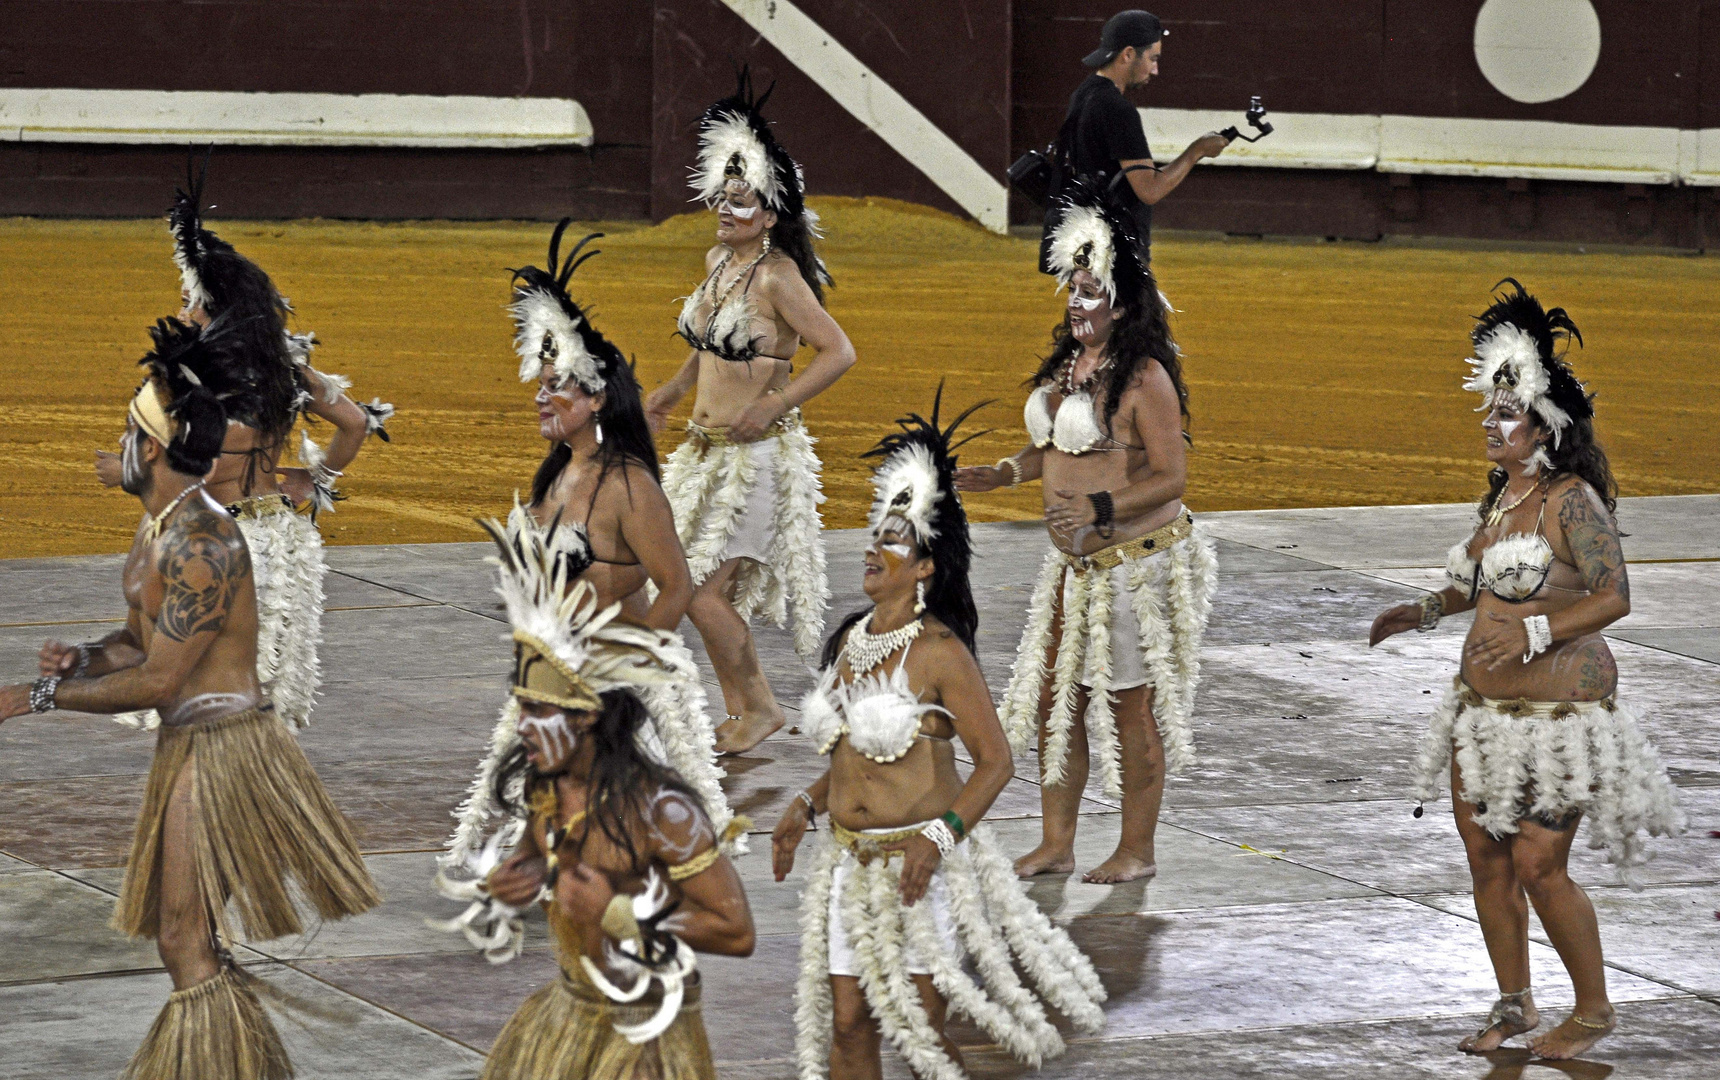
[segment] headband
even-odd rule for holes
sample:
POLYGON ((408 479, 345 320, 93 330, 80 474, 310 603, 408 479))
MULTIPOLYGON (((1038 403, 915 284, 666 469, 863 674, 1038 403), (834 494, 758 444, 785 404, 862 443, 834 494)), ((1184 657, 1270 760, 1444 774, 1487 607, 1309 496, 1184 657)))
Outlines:
POLYGON ((153 379, 146 379, 128 406, 128 414, 143 432, 153 438, 166 449, 173 441, 173 425, 160 400, 160 396, 153 379))

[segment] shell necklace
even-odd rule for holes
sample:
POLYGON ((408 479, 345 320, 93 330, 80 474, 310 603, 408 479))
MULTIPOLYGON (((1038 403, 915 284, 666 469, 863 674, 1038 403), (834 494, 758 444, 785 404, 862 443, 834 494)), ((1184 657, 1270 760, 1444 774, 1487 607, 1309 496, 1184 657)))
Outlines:
MULTIPOLYGON (((1521 496, 1508 505, 1495 505, 1488 515, 1486 523, 1490 526, 1496 526, 1500 524, 1506 514, 1520 506, 1542 486, 1542 479, 1537 479, 1536 483, 1521 496)), ((1499 498, 1503 499, 1503 488, 1499 498)))
POLYGON ((856 679, 865 676, 879 666, 888 656, 912 643, 923 630, 923 619, 918 617, 901 627, 883 634, 872 634, 869 629, 874 612, 850 631, 843 649, 843 656, 856 679))
MULTIPOLYGON (((765 235, 759 255, 749 262, 729 283, 720 296, 715 299, 707 323, 705 334, 708 339, 715 325, 718 315, 726 305, 735 288, 770 254, 772 247, 769 235, 765 235)), ((734 252, 731 248, 723 257, 709 279, 709 283, 713 285, 720 280, 723 272, 734 258, 734 252)))
POLYGON ((146 527, 148 541, 152 543, 157 539, 166 520, 190 495, 204 487, 201 480, 185 489, 168 504, 161 512, 150 519, 146 527))

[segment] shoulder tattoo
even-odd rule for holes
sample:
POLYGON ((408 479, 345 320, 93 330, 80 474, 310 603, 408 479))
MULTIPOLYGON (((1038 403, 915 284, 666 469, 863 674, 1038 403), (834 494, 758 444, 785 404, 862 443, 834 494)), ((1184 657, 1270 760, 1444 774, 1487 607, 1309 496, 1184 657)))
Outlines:
POLYGON ((225 626, 233 598, 250 571, 249 552, 231 524, 203 507, 194 506, 181 512, 163 537, 157 567, 163 578, 164 595, 157 621, 158 630, 173 641, 185 641, 201 632, 218 632, 225 626))
POLYGON ((1578 483, 1571 486, 1561 495, 1558 519, 1574 562, 1591 592, 1614 588, 1628 601, 1629 583, 1616 526, 1587 485, 1578 483))

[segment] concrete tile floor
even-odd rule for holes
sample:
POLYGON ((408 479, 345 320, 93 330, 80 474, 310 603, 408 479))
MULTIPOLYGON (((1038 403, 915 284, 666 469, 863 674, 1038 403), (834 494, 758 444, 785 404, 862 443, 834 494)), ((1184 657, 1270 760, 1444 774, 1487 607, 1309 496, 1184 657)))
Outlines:
MULTIPOLYGON (((1470 508, 1448 505, 1204 515, 1220 544, 1221 587, 1206 647, 1197 725, 1200 764, 1168 785, 1156 881, 1109 888, 1053 876, 1025 888, 1094 955, 1112 992, 1106 1033, 1077 1041, 1046 1073, 1074 1077, 1467 1077, 1507 1080, 1546 1070, 1515 1049, 1473 1060, 1451 1050, 1491 1002, 1492 985, 1447 804, 1414 819, 1403 793, 1425 716, 1452 675, 1466 619, 1367 650, 1365 629, 1376 612, 1435 580, 1445 547, 1468 528, 1470 508)), ((428 890, 434 855, 487 737, 503 685, 506 649, 481 544, 330 548, 325 692, 303 746, 354 826, 388 902, 376 913, 238 952, 293 1002, 280 1024, 302 1077, 473 1078, 484 1051, 523 996, 555 975, 540 916, 527 926, 532 945, 517 962, 495 968, 423 920, 454 913, 428 890)), ((1626 700, 1636 703, 1684 790, 1692 832, 1655 845, 1644 892, 1621 888, 1598 855, 1579 845, 1572 867, 1596 901, 1624 1027, 1583 1062, 1560 1066, 1571 1077, 1711 1078, 1720 1059, 1720 840, 1720 769, 1712 721, 1720 707, 1720 543, 1710 524, 1720 496, 1624 500, 1620 513, 1642 603, 1614 638, 1626 700)), ((152 741, 101 718, 59 714, 7 723, 0 742, 0 1078, 113 1076, 156 1014, 168 988, 151 948, 106 930, 152 741)), ((765 835, 754 835, 754 854, 739 861, 762 937, 754 958, 704 961, 705 1017, 724 1077, 790 1078, 798 875, 772 881, 765 835)), ((93 637, 116 613, 119 558, 0 561, 0 678, 27 677, 42 637, 93 637)), ((726 761, 730 798, 765 830, 822 763, 793 728, 810 678, 781 630, 762 629, 759 648, 792 725, 748 757, 726 761)), ((1036 523, 976 527, 981 666, 1001 693, 1045 542, 1036 523)), ((1024 851, 1038 839, 1036 763, 1028 756, 991 816, 1005 848, 1024 851)), ((827 533, 834 618, 860 606, 857 532, 827 533)), ((1083 868, 1101 860, 1115 841, 1115 803, 1089 790, 1076 851, 1083 868)), ((1539 999, 1557 1015, 1570 989, 1537 924, 1533 952, 1539 999)), ((962 1028, 975 1076, 1019 1077, 1024 1071, 962 1028)))

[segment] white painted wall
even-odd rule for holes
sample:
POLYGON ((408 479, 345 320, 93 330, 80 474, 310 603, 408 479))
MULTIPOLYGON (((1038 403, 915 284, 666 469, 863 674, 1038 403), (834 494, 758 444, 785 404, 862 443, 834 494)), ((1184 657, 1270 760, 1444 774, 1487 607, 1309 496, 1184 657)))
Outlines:
POLYGON ((454 147, 518 148, 551 145, 591 145, 592 125, 583 107, 572 99, 372 94, 268 93, 57 89, 0 89, 0 138, 24 142, 152 144, 213 143, 231 145, 454 147))

